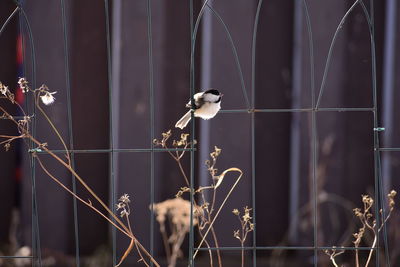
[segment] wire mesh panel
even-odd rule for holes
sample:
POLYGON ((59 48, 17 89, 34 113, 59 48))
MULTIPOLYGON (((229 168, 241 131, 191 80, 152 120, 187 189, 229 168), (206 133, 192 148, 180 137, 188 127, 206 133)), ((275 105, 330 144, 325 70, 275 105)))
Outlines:
MULTIPOLYGON (((311 0, 279 1, 167 1, 154 0, 132 1, 26 1, 7 1, 1 14, 0 39, 12 30, 18 34, 7 38, 18 44, 22 64, 20 73, 5 73, 0 79, 3 84, 17 77, 26 77, 34 95, 18 93, 19 87, 4 91, 1 104, 3 129, 9 131, 13 122, 19 123, 29 117, 29 128, 17 128, 29 148, 19 147, 11 152, 23 158, 22 181, 5 186, 20 188, 13 194, 22 204, 15 204, 18 215, 10 227, 10 245, 0 256, 0 265, 9 266, 138 266, 305 266, 396 266, 399 260, 396 249, 398 213, 394 208, 398 153, 395 120, 395 62, 398 57, 395 50, 397 10, 396 2, 311 0), (185 105, 188 101, 194 106, 193 94, 215 87, 224 94, 220 113, 210 120, 195 119, 195 109, 187 127, 182 130, 175 128, 175 122, 186 112, 185 105), (26 114, 19 113, 8 102, 12 89, 26 114), (55 93, 56 99, 51 106, 41 105, 41 98, 55 93)), ((1 131, 2 144, 11 145, 10 137, 1 131)), ((1 54, 9 48, 1 46, 1 54)), ((7 205, 7 218, 11 212, 7 205)))

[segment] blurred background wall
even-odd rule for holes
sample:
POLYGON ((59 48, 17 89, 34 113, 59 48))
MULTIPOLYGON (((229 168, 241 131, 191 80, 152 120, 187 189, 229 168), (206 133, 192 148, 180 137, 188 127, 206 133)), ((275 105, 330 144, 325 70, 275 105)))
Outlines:
MULTIPOLYGON (((219 171, 234 166, 244 170, 244 177, 232 196, 216 225, 221 247, 238 245, 232 234, 234 228, 226 227, 232 220, 231 209, 246 206, 255 208, 257 228, 255 244, 259 246, 289 245, 296 246, 314 246, 312 214, 310 207, 315 192, 318 199, 318 246, 349 244, 352 235, 345 236, 352 210, 360 201, 360 195, 367 193, 374 195, 373 106, 370 33, 363 9, 357 4, 340 30, 335 43, 319 107, 333 110, 316 112, 316 175, 317 189, 313 187, 312 110, 319 95, 329 50, 336 28, 354 1, 306 0, 310 22, 301 1, 264 0, 260 7, 254 66, 252 70, 252 44, 254 21, 259 2, 234 0, 209 1, 199 26, 196 42, 194 91, 216 88, 223 92, 222 112, 211 121, 196 120, 197 151, 195 157, 195 179, 197 184, 208 184, 204 162, 215 145, 223 149, 218 165, 219 171), (340 112, 337 108, 365 108, 365 110, 340 112), (312 29, 312 44, 309 40, 308 22, 312 29), (256 124, 252 131, 252 115, 256 124), (265 111, 252 113, 253 109, 265 111)), ((146 248, 150 246, 150 230, 155 227, 154 248, 157 256, 163 253, 157 223, 151 224, 150 202, 151 157, 149 152, 127 153, 128 149, 146 149, 151 147, 153 131, 156 139, 169 129, 173 130, 173 138, 179 138, 180 132, 173 128, 175 123, 186 110, 185 105, 190 96, 190 76, 191 22, 189 1, 151 1, 152 64, 153 76, 149 73, 148 1, 109 1, 110 43, 111 58, 108 58, 105 6, 103 1, 75 0, 58 1, 42 0, 26 1, 22 3, 34 40, 29 40, 27 23, 21 15, 14 16, 2 32, 0 38, 0 81, 14 88, 18 77, 17 54, 17 36, 22 32, 24 52, 24 74, 35 88, 44 83, 56 93, 56 103, 45 108, 74 153, 74 163, 77 171, 102 198, 108 200, 126 193, 132 196, 133 204, 133 229, 146 248), (154 88, 154 129, 151 124, 150 87, 154 88), (109 154, 110 147, 120 151, 109 154)), ((3 218, 0 222, 0 241, 6 252, 14 239, 14 246, 32 245, 32 229, 36 229, 31 207, 37 207, 41 251, 44 255, 73 256, 77 251, 75 235, 79 234, 79 252, 83 257, 109 248, 111 234, 109 226, 99 217, 78 203, 78 214, 73 213, 74 201, 37 168, 33 176, 25 149, 13 147, 9 152, 1 151, 0 208, 3 218), (20 215, 14 237, 9 236, 14 211, 20 215), (17 159, 23 151, 25 168, 16 168, 17 159), (32 195, 32 176, 35 177, 36 194, 32 195), (21 171, 21 177, 16 179, 16 169, 21 171)), ((399 7, 395 1, 374 1, 377 102, 379 122, 386 130, 380 134, 383 147, 400 147, 397 100, 400 83, 399 66, 400 54, 395 48, 399 41, 399 7)), ((159 202, 174 196, 184 182, 174 161, 164 151, 154 154, 154 201, 159 202)), ((399 170, 398 152, 381 152, 384 191, 400 186, 397 177, 399 170)), ((38 117, 36 135, 54 150, 63 148, 44 120, 38 117)), ((44 159, 66 185, 73 186, 72 176, 44 154, 44 159)), ((1 26, 16 7, 15 1, 7 0, 0 3, 0 20, 1 26)), ((128 240, 118 234, 117 247, 119 256, 128 240)), ((194 21, 203 5, 203 1, 193 1, 194 21)), ((1 121, 1 131, 12 131, 11 125, 1 121)), ((190 165, 188 154, 183 164, 189 173, 190 165)), ((268 256, 267 252, 258 252, 259 257, 268 256)), ((78 186, 77 191, 85 196, 84 190, 78 186)), ((368 11, 370 2, 364 1, 368 11)), ((247 245, 254 244, 250 237, 247 245)))

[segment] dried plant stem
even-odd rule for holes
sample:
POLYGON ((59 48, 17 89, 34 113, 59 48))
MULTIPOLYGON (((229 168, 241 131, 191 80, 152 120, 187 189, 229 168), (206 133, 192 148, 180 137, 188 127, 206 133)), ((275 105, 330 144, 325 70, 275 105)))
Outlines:
POLYGON ((242 249, 241 250, 241 267, 244 267, 244 241, 242 241, 241 244, 242 249))
POLYGON ((171 254, 171 252, 170 247, 168 241, 168 237, 165 228, 165 223, 163 222, 161 223, 160 224, 160 230, 162 237, 166 254, 167 260, 167 262, 170 262, 171 254))
POLYGON ((357 248, 355 252, 356 263, 356 267, 360 267, 359 258, 359 252, 357 248))
MULTIPOLYGON (((155 265, 159 267, 159 265, 147 250, 139 243, 134 235, 129 230, 125 225, 109 208, 97 195, 84 181, 75 171, 74 169, 55 154, 45 147, 43 147, 43 150, 52 156, 69 170, 85 188, 103 207, 121 226, 125 231, 129 232, 129 237, 131 238, 131 242, 129 246, 125 252, 123 258, 126 258, 129 253, 132 249, 135 242, 138 242, 138 245, 141 250, 146 254, 155 265)), ((39 142, 29 134, 28 133, 29 138, 35 143, 39 146, 42 144, 39 142)))
POLYGON ((173 245, 172 249, 172 253, 169 265, 167 266, 172 267, 176 266, 176 263, 180 247, 184 240, 186 233, 186 231, 181 231, 183 232, 179 233, 179 236, 177 240, 173 245))
POLYGON ((193 256, 193 260, 195 258, 200 248, 208 234, 216 220, 218 216, 225 204, 228 199, 236 186, 240 180, 243 174, 243 173, 240 169, 236 168, 230 168, 226 170, 220 175, 220 179, 224 179, 222 178, 229 172, 238 172, 240 173, 237 179, 231 188, 220 206, 208 228, 198 246, 193 256))
MULTIPOLYGON (((181 162, 181 158, 184 156, 185 152, 186 151, 182 151, 180 154, 179 151, 175 151, 175 156, 171 151, 167 151, 173 159, 177 162, 179 169, 185 181, 187 186, 190 187, 189 179, 188 178, 185 172, 181 162)), ((212 203, 211 212, 208 212, 209 218, 209 220, 214 207, 216 194, 215 189, 214 187, 209 187, 213 189, 213 199, 212 203)), ((213 227, 211 228, 212 234, 216 248, 219 248, 218 240, 215 231, 213 227)), ((219 266, 220 267, 222 267, 222 261, 219 249, 216 250, 219 266)), ((213 252, 209 251, 210 255, 210 262, 212 266, 212 253, 213 252)), ((184 149, 186 149, 188 145, 189 144, 185 144, 184 149)), ((194 204, 197 205, 196 200, 194 200, 194 204)), ((202 192, 202 194, 204 200, 204 195, 202 192)), ((199 232, 201 233, 201 231, 199 228, 199 232)), ((165 146, 164 144, 165 148, 168 148, 165 146)))
POLYGON ((133 248, 136 242, 135 243, 136 239, 135 238, 131 238, 131 239, 130 243, 128 247, 121 258, 119 262, 115 267, 116 267, 120 266, 129 254, 133 248))
POLYGON ((334 247, 334 249, 328 250, 323 251, 329 256, 331 262, 335 267, 339 267, 339 265, 337 263, 335 258, 340 255, 344 253, 346 251, 344 250, 337 251, 334 247))
POLYGON ((380 232, 388 220, 391 216, 392 210, 391 210, 387 216, 386 219, 385 218, 378 230, 378 234, 380 232))
MULTIPOLYGON (((219 247, 219 245, 215 230, 214 231, 214 227, 211 227, 211 231, 214 241, 216 248, 220 248, 219 247)), ((222 266, 222 261, 220 253, 220 250, 218 249, 216 251, 217 253, 218 263, 220 267, 222 266)))
POLYGON ((44 151, 50 155, 67 168, 77 179, 84 187, 100 204, 122 227, 125 231, 129 232, 129 230, 125 225, 110 209, 97 195, 86 183, 75 171, 74 169, 64 161, 51 151, 45 147, 43 147, 41 143, 29 134, 28 135, 30 140, 31 140, 36 144, 41 147, 44 151))
POLYGON ((377 239, 377 235, 374 230, 374 240, 371 248, 366 262, 365 267, 369 267, 368 266, 372 257, 373 252, 376 245, 377 239))
MULTIPOLYGON (((159 265, 151 255, 138 241, 131 231, 123 223, 101 200, 91 189, 74 170, 61 159, 45 147, 43 149, 51 155, 67 168, 78 180, 96 199, 108 212, 122 227, 126 231, 122 231, 121 227, 115 227, 120 230, 129 237, 132 239, 129 246, 122 257, 120 263, 116 266, 119 266, 128 255, 132 249, 135 242, 137 242, 139 247, 150 259, 157 267, 159 267, 159 265)), ((99 211, 90 203, 88 206, 100 214, 104 218, 105 218, 114 226, 116 226, 114 222, 113 222, 103 214, 99 211)), ((40 144, 37 140, 32 137, 34 142, 39 145, 40 144)), ((88 204, 80 198, 76 198, 84 203, 88 204)), ((73 191, 67 190, 69 192, 73 194, 73 191)), ((65 186, 62 188, 67 189, 65 186)), ((59 183, 60 185, 63 183, 59 183)), ((43 166, 43 164, 40 165, 43 166)))
POLYGON ((241 267, 244 267, 244 243, 246 239, 247 235, 247 232, 245 230, 245 222, 241 220, 242 232, 242 237, 240 241, 241 243, 241 267))
MULTIPOLYGON (((211 214, 213 213, 216 199, 216 194, 215 181, 213 178, 213 194, 210 211, 207 210, 209 215, 209 221, 211 218, 211 214)), ((211 230, 214 241, 216 247, 219 248, 219 245, 217 237, 213 226, 212 228, 211 226, 211 230)), ((219 266, 222 267, 222 263, 221 254, 219 249, 217 249, 217 255, 219 266)), ((204 197, 204 194, 203 195, 204 197)))
POLYGON ((335 260, 335 259, 331 254, 330 259, 332 263, 335 267, 339 267, 335 260))
POLYGON ((247 238, 248 233, 254 230, 254 225, 251 221, 252 217, 250 216, 250 212, 252 209, 247 207, 244 207, 244 212, 243 216, 238 209, 234 209, 233 208, 232 213, 237 216, 237 217, 240 222, 241 227, 239 230, 235 230, 233 234, 234 237, 240 241, 241 247, 241 267, 244 267, 244 244, 247 238))
POLYGON ((9 143, 17 139, 22 139, 26 137, 22 135, 20 136, 14 136, 0 135, 0 138, 8 138, 7 140, 0 142, 0 145, 7 143, 9 143))
MULTIPOLYGON (((144 262, 146 266, 148 266, 147 262, 144 259, 138 248, 136 240, 133 238, 131 238, 131 241, 127 249, 124 253, 119 262, 116 266, 117 267, 121 265, 127 257, 135 245, 135 246, 137 249, 140 259, 144 262)), ((129 233, 133 234, 132 233, 132 229, 130 223, 129 217, 129 213, 128 213, 125 215, 127 223, 129 229, 129 233)))
MULTIPOLYGON (((23 138, 26 136, 22 135, 16 136, 4 135, 0 135, 0 138, 5 138, 10 139, 12 140, 11 141, 18 138, 23 138)), ((11 140, 6 140, 6 141, 10 141, 11 140)))
POLYGON ((145 253, 147 257, 151 260, 152 263, 153 261, 153 265, 154 263, 156 267, 160 267, 160 265, 158 263, 152 256, 143 246, 139 241, 135 238, 135 244, 141 249, 143 253, 145 253))
POLYGON ((101 216, 106 219, 106 220, 120 231, 129 237, 130 237, 130 234, 124 230, 119 226, 102 213, 96 208, 94 207, 90 201, 86 201, 81 198, 72 191, 52 175, 44 165, 42 161, 38 156, 37 154, 34 154, 34 156, 38 162, 40 166, 47 175, 58 184, 65 190, 78 200, 87 206, 92 209, 101 216))
MULTIPOLYGON (((131 238, 131 241, 129 246, 125 252, 117 266, 121 264, 128 255, 133 248, 133 244, 137 241, 132 232, 129 219, 129 215, 127 215, 127 219, 128 229, 126 227, 119 219, 101 200, 80 177, 77 176, 71 165, 71 160, 70 156, 69 151, 65 142, 61 135, 51 120, 43 109, 41 108, 39 100, 39 94, 37 94, 35 98, 35 102, 36 106, 41 113, 45 118, 50 125, 53 130, 56 134, 63 146, 66 152, 66 157, 68 161, 69 168, 66 166, 71 172, 79 181, 95 198, 106 210, 106 211, 126 230, 122 232, 128 235, 127 236, 131 238), (128 232, 129 234, 125 233, 128 232)), ((115 223, 101 213, 102 217, 106 218, 112 225, 117 226, 115 223)), ((64 161, 60 161, 61 162, 65 167, 64 161)), ((122 230, 120 227, 116 227, 117 229, 122 230)), ((146 251, 145 254, 151 255, 146 251)), ((22 111, 22 107, 19 106, 22 111)), ((41 164, 41 165, 43 169, 43 164, 41 164)), ((72 194, 75 196, 77 194, 72 194)), ((141 259, 145 262, 143 258, 141 259)), ((95 208, 92 205, 90 206, 95 208)))
MULTIPOLYGON (((53 130, 56 134, 58 138, 61 142, 66 152, 66 157, 68 161, 68 164, 71 165, 71 159, 69 154, 69 150, 64 140, 59 132, 51 120, 45 112, 41 107, 39 101, 39 94, 37 94, 37 95, 35 98, 35 104, 38 109, 45 118, 50 125, 53 130)), ((22 109, 21 106, 20 108, 22 109)))
MULTIPOLYGON (((177 163, 180 171, 186 183, 187 187, 181 187, 181 190, 176 195, 177 197, 181 196, 184 192, 189 192, 193 196, 198 192, 202 198, 202 204, 198 206, 196 199, 193 200, 193 204, 200 208, 201 212, 197 214, 198 224, 198 228, 201 238, 201 240, 192 259, 194 259, 203 243, 204 241, 208 248, 210 247, 206 239, 210 231, 215 245, 218 258, 219 267, 222 267, 222 261, 217 236, 213 225, 218 217, 226 202, 242 177, 243 173, 239 168, 230 168, 226 170, 219 175, 217 175, 217 170, 215 167, 217 159, 222 150, 215 146, 215 151, 209 154, 213 161, 207 160, 206 163, 213 183, 209 186, 201 186, 196 190, 194 190, 193 186, 189 181, 181 162, 181 158, 185 155, 185 149, 181 152, 175 150, 173 154, 171 151, 167 150, 170 155, 177 163), (238 172, 240 173, 237 179, 223 200, 214 216, 213 217, 214 208, 216 201, 216 190, 222 183, 225 175, 230 172, 238 172), (211 203, 207 202, 204 193, 207 190, 212 190, 212 198, 211 203), (209 228, 203 234, 203 230, 207 227, 209 228)), ((159 145, 166 149, 168 149, 167 141, 172 135, 171 130, 162 133, 162 139, 154 139, 153 142, 157 145, 159 145)), ((187 139, 188 134, 182 133, 180 141, 173 140, 172 145, 176 148, 182 147, 186 149, 190 143, 187 139)), ((212 250, 209 250, 210 263, 212 266, 213 260, 212 250)), ((175 255, 173 251, 171 255, 175 255)))
MULTIPOLYGON (((121 227, 119 227, 115 227, 119 230, 123 229, 122 233, 126 234, 127 236, 131 238, 131 242, 129 246, 125 252, 122 259, 125 259, 129 253, 132 249, 134 244, 137 242, 139 247, 150 259, 157 267, 159 267, 159 265, 146 249, 138 242, 136 238, 133 234, 126 226, 110 209, 97 195, 86 183, 75 171, 72 167, 70 163, 70 158, 67 152, 67 157, 69 163, 67 163, 51 151, 45 146, 35 138, 24 128, 20 128, 24 137, 30 140, 60 163, 69 170, 69 171, 100 204, 107 212, 121 227)), ((100 214, 110 222, 111 220, 94 207, 91 203, 85 201, 80 198, 74 193, 73 196, 100 214)), ((0 105, 0 109, 6 116, 8 118, 18 126, 19 126, 18 122, 2 107, 0 105)), ((68 151, 64 142, 61 136, 55 128, 54 124, 52 124, 50 119, 45 115, 47 119, 55 130, 58 136, 62 142, 66 151, 68 151)), ((53 175, 49 176, 54 180, 57 181, 59 185, 64 185, 57 180, 53 175)), ((44 168, 45 173, 50 175, 46 168, 44 168)), ((66 192, 73 193, 69 188, 66 192)), ((39 165, 43 168, 44 167, 43 163, 39 165)), ((110 223, 114 226, 116 226, 115 223, 110 223)), ((62 188, 67 189, 65 186, 62 186, 62 188)), ((36 105, 40 107, 37 101, 36 105)), ((41 111, 45 114, 43 110, 41 111)), ((119 264, 123 263, 121 261, 119 264)))
MULTIPOLYGON (((213 267, 213 257, 212 252, 210 248, 211 248, 207 240, 205 239, 204 238, 204 242, 209 250, 208 249, 210 260, 210 267, 213 267)), ((199 227, 198 230, 201 238, 205 237, 204 236, 199 227)))
MULTIPOLYGON (((185 151, 184 151, 179 155, 177 151, 177 155, 176 157, 171 153, 170 153, 173 158, 175 159, 184 178, 187 185, 187 186, 191 187, 187 176, 184 170, 180 160, 183 156, 185 151)), ((209 218, 209 221, 211 218, 211 214, 214 208, 214 207, 216 195, 215 183, 212 188, 213 190, 213 198, 210 211, 207 210, 209 218)), ((211 227, 212 234, 216 248, 219 248, 219 245, 217 237, 215 231, 213 227, 211 227)), ((220 251, 219 249, 216 250, 218 261, 219 267, 222 267, 222 261, 220 251)), ((202 196, 205 203, 204 195, 202 191, 202 196)), ((197 205, 196 201, 194 199, 194 204, 197 205)), ((211 253, 211 257, 212 259, 212 255, 211 253)))
POLYGON ((137 244, 137 242, 135 242, 135 246, 138 253, 141 259, 141 262, 142 260, 144 264, 148 267, 151 267, 149 265, 144 259, 137 244))
POLYGON ((181 163, 180 158, 175 158, 174 156, 174 158, 176 161, 183 176, 188 187, 189 186, 190 188, 190 184, 187 176, 185 172, 181 163))

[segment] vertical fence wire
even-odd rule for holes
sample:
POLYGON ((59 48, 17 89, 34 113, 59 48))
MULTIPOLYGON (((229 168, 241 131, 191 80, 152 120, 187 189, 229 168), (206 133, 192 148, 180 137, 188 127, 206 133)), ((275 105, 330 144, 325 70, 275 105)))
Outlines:
MULTIPOLYGON (((18 12, 18 19, 19 35, 21 39, 21 47, 20 47, 22 55, 22 65, 23 71, 22 69, 22 74, 25 78, 27 71, 27 64, 25 63, 26 55, 25 46, 26 46, 23 21, 22 17, 21 12, 18 12)), ((34 266, 34 262, 35 260, 33 256, 34 251, 33 248, 34 240, 33 238, 31 242, 32 244, 32 266, 34 266)), ((30 236, 33 236, 33 232, 35 228, 33 226, 34 217, 32 212, 32 219, 31 217, 32 227, 31 226, 32 235, 30 236)), ((28 106, 28 100, 26 97, 24 100, 24 104, 27 108, 28 106)), ((28 113, 29 115, 29 110, 28 113)))
MULTIPOLYGON (((317 176, 316 172, 318 156, 317 155, 317 130, 316 113, 316 109, 313 108, 311 115, 311 156, 312 160, 311 164, 312 172, 311 176, 312 182, 312 196, 310 200, 312 203, 313 228, 313 248, 314 246, 313 252, 314 254, 313 259, 314 257, 313 266, 317 267, 318 263, 318 204, 318 195, 317 180, 317 176)), ((315 104, 313 96, 312 99, 312 106, 314 107, 315 104)), ((313 90, 311 94, 314 94, 313 90)))
MULTIPOLYGON (((390 260, 388 243, 387 230, 387 226, 385 222, 385 218, 386 214, 385 209, 385 202, 384 198, 385 194, 384 189, 382 178, 382 170, 380 154, 379 125, 378 107, 377 92, 377 83, 376 56, 375 37, 374 8, 374 4, 373 0, 369 0, 370 8, 370 30, 371 36, 370 40, 371 44, 371 56, 372 82, 373 94, 374 98, 373 101, 375 110, 374 115, 374 138, 375 142, 374 147, 374 151, 376 170, 376 175, 377 185, 375 185, 375 197, 378 203, 375 207, 375 213, 379 215, 382 210, 382 221, 383 237, 384 247, 385 261, 385 266, 390 266, 390 260)), ((376 261, 379 265, 380 241, 379 243, 380 237, 379 231, 380 225, 380 219, 377 215, 376 223, 377 245, 377 252, 376 261)))
MULTIPOLYGON (((300 123, 301 113, 293 113, 291 122, 290 145, 290 166, 289 183, 290 187, 289 192, 289 209, 288 216, 290 223, 288 236, 291 242, 298 242, 297 226, 299 221, 299 216, 297 213, 298 205, 300 197, 299 187, 300 183, 300 145, 300 123)), ((292 99, 291 108, 301 108, 301 94, 302 70, 301 65, 303 56, 302 53, 302 48, 301 44, 303 39, 302 35, 303 23, 303 15, 301 1, 294 1, 293 45, 292 54, 293 52, 292 67, 292 99)))
MULTIPOLYGON (((67 110, 68 124, 69 146, 68 150, 74 150, 73 128, 72 119, 72 111, 71 94, 70 77, 69 54, 68 28, 67 24, 65 0, 60 0, 61 8, 61 19, 63 31, 64 60, 65 76, 65 80, 67 100, 67 110)), ((79 267, 80 265, 80 256, 79 233, 78 212, 77 203, 77 199, 73 197, 73 207, 74 227, 75 249, 75 258, 76 266, 79 267)), ((75 168, 75 156, 74 152, 65 151, 70 155, 71 159, 71 165, 74 170, 75 168)), ((75 176, 71 174, 72 188, 73 193, 76 194, 76 180, 75 176)))
MULTIPOLYGON (((112 71, 111 48, 111 42, 110 23, 109 0, 104 0, 105 27, 106 37, 107 63, 107 73, 109 100, 109 145, 110 153, 108 154, 109 158, 109 182, 110 188, 109 192, 110 205, 110 210, 114 210, 116 205, 116 187, 114 171, 114 144, 113 131, 114 127, 113 120, 113 82, 112 71)), ((110 227, 111 229, 112 256, 113 265, 115 266, 117 263, 117 256, 116 227, 110 227)), ((112 220, 115 224, 115 220, 113 217, 112 220)))
MULTIPOLYGON (((194 218, 193 214, 194 210, 194 172, 195 162, 194 145, 195 135, 194 137, 195 129, 195 124, 193 118, 193 112, 191 116, 192 117, 190 125, 190 185, 189 183, 190 191, 190 220, 189 243, 189 253, 188 264, 190 267, 194 267, 194 260, 193 258, 195 246, 194 239, 194 226, 193 224, 194 218)), ((194 57, 194 42, 193 38, 194 32, 194 5, 193 0, 189 0, 189 6, 190 40, 190 46, 191 48, 190 53, 191 53, 189 74, 190 78, 189 95, 193 97, 194 93, 194 63, 193 65, 194 57)), ((191 98, 192 106, 194 106, 192 97, 191 98)))
MULTIPOLYGON (((312 164, 311 162, 312 170, 312 190, 313 192, 311 200, 313 204, 312 210, 313 222, 313 245, 314 249, 313 254, 313 265, 316 267, 318 266, 318 206, 318 202, 317 175, 316 171, 317 165, 317 129, 316 112, 318 108, 319 96, 317 102, 315 100, 315 96, 316 92, 314 86, 312 86, 311 91, 311 104, 312 108, 311 117, 311 132, 312 130, 311 139, 311 152, 312 164)), ((312 41, 309 45, 310 45, 310 57, 314 54, 311 48, 312 41)), ((310 33, 312 33, 311 26, 310 24, 307 24, 310 33)), ((323 88, 319 91, 321 97, 323 88)), ((323 85, 324 78, 321 84, 321 88, 323 85)), ((311 80, 312 84, 315 81, 311 80)), ((334 39, 336 35, 335 32, 334 39)), ((312 73, 314 71, 310 70, 312 73)), ((333 43, 330 44, 333 46, 333 43)), ((324 69, 327 70, 327 67, 324 69)), ((310 58, 311 62, 312 58, 310 58)), ((313 65, 313 61, 311 64, 313 65)), ((307 8, 307 6, 304 7, 307 8)))
MULTIPOLYGON (((252 235, 252 254, 253 266, 256 266, 257 260, 257 238, 256 234, 257 228, 257 221, 256 188, 256 159, 255 126, 255 112, 251 112, 251 161, 252 159, 251 172, 252 201, 253 211, 253 219, 254 227, 252 235)), ((259 22, 260 13, 263 2, 263 0, 258 0, 257 8, 254 20, 252 37, 251 66, 251 99, 250 104, 253 111, 255 110, 255 95, 256 91, 255 87, 256 71, 256 54, 257 44, 256 46, 257 38, 257 34, 259 22)))
MULTIPOLYGON (((155 226, 154 215, 154 211, 153 207, 155 200, 155 191, 154 170, 155 166, 154 151, 154 143, 153 141, 155 137, 155 115, 154 108, 155 110, 154 100, 154 79, 153 56, 153 48, 152 25, 152 4, 151 0, 147 0, 147 26, 148 48, 148 54, 149 88, 150 122, 150 146, 151 150, 150 155, 150 208, 150 227, 150 254, 154 256, 154 230, 155 226)), ((150 262, 151 266, 153 266, 153 262, 150 262)))
POLYGON ((309 48, 310 72, 311 95, 312 117, 312 139, 311 143, 312 155, 312 173, 313 185, 314 195, 313 193, 314 201, 313 209, 314 223, 314 266, 318 266, 318 240, 317 236, 318 222, 317 218, 318 206, 318 199, 316 170, 317 166, 317 131, 316 110, 317 112, 315 96, 316 97, 315 81, 314 70, 314 49, 312 31, 311 21, 306 0, 301 0, 303 5, 303 11, 305 15, 308 36, 309 48))
MULTIPOLYGON (((30 177, 32 185, 32 221, 32 244, 33 266, 42 266, 39 225, 39 219, 37 199, 36 176, 36 164, 35 160, 31 154, 30 156, 29 162, 30 168, 30 177)), ((20 19, 21 28, 26 28, 29 42, 31 62, 31 76, 32 84, 33 88, 36 88, 36 53, 35 49, 32 29, 28 18, 23 7, 24 3, 23 1, 19 2, 17 0, 13 0, 15 4, 19 7, 20 19)), ((29 111, 29 103, 34 102, 34 99, 30 99, 30 101, 27 100, 27 104, 28 112, 31 112, 33 118, 32 121, 31 133, 34 138, 36 135, 36 128, 37 122, 36 113, 36 109, 35 105, 32 105, 32 109, 33 110, 29 111)), ((30 148, 34 148, 34 143, 31 141, 29 144, 30 148)), ((24 51, 23 54, 26 55, 25 46, 23 46, 22 49, 24 51)), ((26 31, 22 30, 22 35, 24 35, 26 31)), ((25 57, 23 64, 26 64, 25 57)))
MULTIPOLYGON (((372 86, 373 96, 373 106, 374 110, 373 115, 373 121, 374 157, 374 171, 375 191, 374 197, 376 201, 375 209, 376 219, 375 232, 376 230, 376 256, 375 258, 376 266, 379 266, 380 260, 380 236, 379 231, 380 223, 380 219, 379 215, 380 205, 382 205, 380 187, 381 183, 380 178, 380 171, 379 156, 379 132, 377 131, 379 123, 377 97, 376 70, 375 38, 374 11, 374 7, 373 0, 369 0, 369 8, 370 22, 369 27, 370 33, 371 55, 372 86)), ((384 220, 384 218, 381 219, 384 220)))

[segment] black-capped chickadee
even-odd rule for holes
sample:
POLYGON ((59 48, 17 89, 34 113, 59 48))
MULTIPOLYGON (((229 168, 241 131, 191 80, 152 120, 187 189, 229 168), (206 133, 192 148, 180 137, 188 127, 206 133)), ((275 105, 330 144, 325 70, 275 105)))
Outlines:
MULTIPOLYGON (((191 104, 191 101, 185 106, 194 110, 194 116, 199 117, 206 120, 213 118, 217 114, 221 107, 221 99, 223 95, 218 90, 214 89, 210 89, 204 92, 197 93, 193 96, 194 102, 194 108, 191 104)), ((182 129, 187 125, 191 118, 191 109, 176 123, 175 127, 182 129)))

